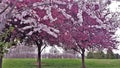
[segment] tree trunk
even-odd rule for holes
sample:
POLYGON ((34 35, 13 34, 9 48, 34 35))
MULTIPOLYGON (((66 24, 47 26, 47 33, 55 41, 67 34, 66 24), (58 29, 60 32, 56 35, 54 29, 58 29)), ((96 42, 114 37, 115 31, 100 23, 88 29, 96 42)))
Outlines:
POLYGON ((36 41, 36 42, 38 49, 38 57, 37 58, 38 68, 41 68, 41 47, 43 43, 42 44, 42 40, 38 41, 36 41))
POLYGON ((82 67, 80 68, 86 68, 85 63, 85 49, 83 47, 81 56, 82 58, 82 67))
POLYGON ((1 55, 0 57, 0 68, 2 68, 2 61, 3 57, 1 55))
POLYGON ((40 49, 41 51, 41 46, 37 45, 38 47, 38 60, 37 58, 38 64, 38 68, 41 68, 41 54, 40 49))

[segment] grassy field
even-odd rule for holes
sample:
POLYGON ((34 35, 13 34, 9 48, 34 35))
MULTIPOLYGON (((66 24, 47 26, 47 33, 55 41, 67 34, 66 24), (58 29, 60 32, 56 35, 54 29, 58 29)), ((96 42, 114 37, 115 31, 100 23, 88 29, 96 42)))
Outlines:
MULTIPOLYGON (((42 68, 80 68, 81 66, 81 60, 77 59, 43 59, 42 62, 42 68)), ((87 68, 120 68, 120 58, 119 60, 117 59, 111 60, 110 58, 109 60, 105 59, 99 59, 101 60, 95 59, 86 59, 86 64, 87 68)), ((36 68, 36 60, 34 59, 4 59, 3 66, 3 68, 36 68)))

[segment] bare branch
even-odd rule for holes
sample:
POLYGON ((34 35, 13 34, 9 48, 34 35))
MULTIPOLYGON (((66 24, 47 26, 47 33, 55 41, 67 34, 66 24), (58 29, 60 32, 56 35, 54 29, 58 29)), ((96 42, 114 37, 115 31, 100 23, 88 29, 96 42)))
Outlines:
POLYGON ((73 50, 81 54, 82 54, 80 51, 75 48, 72 48, 73 50))
POLYGON ((8 8, 10 5, 8 5, 3 9, 4 10, 0 12, 0 14, 4 13, 8 8))
POLYGON ((16 5, 16 3, 19 1, 17 0, 16 0, 12 7, 11 8, 11 9, 6 16, 7 16, 7 19, 11 17, 11 14, 16 5))
POLYGON ((44 42, 45 46, 42 48, 40 52, 42 52, 47 46, 46 42, 44 42))

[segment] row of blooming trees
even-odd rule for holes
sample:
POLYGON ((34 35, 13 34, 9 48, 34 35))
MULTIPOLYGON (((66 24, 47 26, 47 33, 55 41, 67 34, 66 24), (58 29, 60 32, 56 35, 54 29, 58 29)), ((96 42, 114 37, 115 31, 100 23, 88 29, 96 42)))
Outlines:
MULTIPOLYGON (((102 4, 104 7, 99 3, 93 2, 90 0, 85 1, 83 0, 14 0, 16 1, 10 0, 2 0, 2 2, 8 4, 8 8, 6 7, 3 11, 3 12, 7 10, 9 7, 10 11, 9 14, 6 18, 4 24, 6 24, 10 26, 10 27, 14 27, 14 29, 12 32, 12 34, 14 34, 12 38, 16 39, 29 45, 37 45, 38 49, 38 68, 41 68, 41 51, 44 49, 40 48, 46 43, 52 45, 58 45, 66 49, 72 49, 80 53, 82 58, 82 68, 86 68, 84 59, 85 55, 84 56, 85 51, 92 47, 102 49, 107 48, 111 49, 116 48, 116 40, 111 36, 115 34, 114 33, 118 24, 117 23, 116 24, 117 20, 115 20, 116 16, 116 14, 110 13, 108 9, 106 9, 106 6, 110 4, 109 0, 102 4)), ((42 47, 44 48, 47 46, 45 45, 45 47, 42 47)))

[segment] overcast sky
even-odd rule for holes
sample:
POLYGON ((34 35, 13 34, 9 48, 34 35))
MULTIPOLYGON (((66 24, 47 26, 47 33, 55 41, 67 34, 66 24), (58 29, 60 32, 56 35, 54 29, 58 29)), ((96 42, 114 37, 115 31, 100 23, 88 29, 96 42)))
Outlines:
MULTIPOLYGON (((119 37, 116 39, 120 41, 120 30, 119 28, 115 34, 119 37)), ((120 44, 118 47, 118 50, 114 50, 113 49, 114 53, 119 53, 120 55, 120 44)))
MULTIPOLYGON (((120 0, 119 2, 117 1, 112 1, 111 5, 109 7, 111 12, 120 12, 120 0)), ((118 46, 118 50, 114 50, 113 49, 114 53, 119 53, 120 55, 120 46, 118 46)), ((120 27, 116 33, 116 35, 120 37, 120 27)), ((120 38, 117 39, 120 40, 120 38)))

